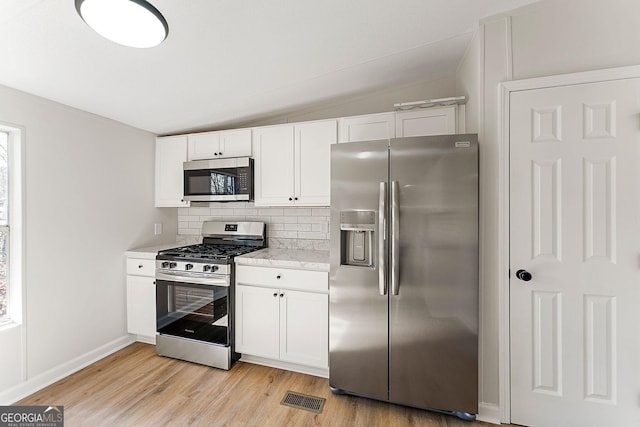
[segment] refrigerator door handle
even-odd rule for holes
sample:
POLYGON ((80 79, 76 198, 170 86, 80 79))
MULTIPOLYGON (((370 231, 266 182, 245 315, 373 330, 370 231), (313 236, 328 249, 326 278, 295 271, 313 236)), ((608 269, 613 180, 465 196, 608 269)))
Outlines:
POLYGON ((391 265, 391 295, 399 295, 399 256, 400 244, 399 240, 400 236, 399 193, 399 185, 397 181, 392 181, 391 186, 391 265))
POLYGON ((383 296, 387 294, 387 280, 385 256, 386 254, 386 234, 387 212, 387 182, 380 182, 379 195, 378 218, 379 229, 378 236, 378 252, 379 294, 383 296))

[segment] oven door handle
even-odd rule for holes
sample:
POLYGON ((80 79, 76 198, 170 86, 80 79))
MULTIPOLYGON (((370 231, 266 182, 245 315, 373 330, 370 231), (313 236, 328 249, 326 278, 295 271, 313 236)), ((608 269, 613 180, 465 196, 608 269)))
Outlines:
POLYGON ((217 286, 230 287, 230 275, 222 275, 208 276, 204 277, 200 275, 186 273, 186 272, 173 273, 167 272, 156 272, 156 280, 161 280, 173 282, 188 283, 198 284, 212 286, 217 286))

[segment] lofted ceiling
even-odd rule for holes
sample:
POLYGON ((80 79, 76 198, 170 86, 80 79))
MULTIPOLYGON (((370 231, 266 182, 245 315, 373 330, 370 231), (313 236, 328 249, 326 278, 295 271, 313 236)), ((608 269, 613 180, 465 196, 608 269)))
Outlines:
POLYGON ((76 13, 74 0, 0 0, 0 84, 14 88, 159 134, 179 133, 183 131, 220 128, 321 102, 391 86, 450 75, 454 72, 482 18, 515 8, 536 0, 239 0, 150 0, 169 23, 169 37, 159 46, 148 49, 129 48, 108 41, 92 31, 76 13))

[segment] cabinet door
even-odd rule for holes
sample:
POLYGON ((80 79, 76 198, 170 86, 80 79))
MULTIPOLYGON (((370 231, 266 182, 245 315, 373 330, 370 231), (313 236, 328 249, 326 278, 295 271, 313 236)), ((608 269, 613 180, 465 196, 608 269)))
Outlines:
POLYGON ((277 359, 279 355, 279 291, 274 289, 250 286, 236 285, 236 323, 235 340, 237 352, 268 358, 277 359))
POLYGON ((396 137, 424 136, 433 135, 452 134, 456 134, 456 105, 451 106, 414 110, 396 113, 396 137))
POLYGON ((181 135, 180 136, 160 137, 156 139, 155 178, 155 207, 176 207, 189 206, 188 202, 183 201, 183 163, 187 158, 187 136, 181 135))
POLYGON ((312 122, 295 125, 295 169, 296 173, 295 186, 295 204, 305 206, 329 206, 330 200, 330 173, 331 145, 337 143, 337 120, 328 120, 326 121, 312 122))
POLYGON ((294 194, 294 125, 284 125, 259 128, 254 129, 253 138, 255 177, 255 205, 259 206, 278 205, 292 205, 294 194))
POLYGON ((339 143, 350 142, 375 140, 395 138, 395 112, 365 115, 360 116, 346 117, 339 119, 339 143))
POLYGON ((238 129, 240 130, 223 131, 219 133, 220 142, 219 149, 219 157, 250 157, 252 154, 252 148, 251 129, 238 129))
POLYGON ((328 295, 286 290, 280 292, 285 295, 280 298, 280 359, 284 361, 323 368, 328 367, 328 295))
POLYGON ((188 160, 210 159, 219 157, 219 145, 220 137, 219 132, 206 132, 204 133, 188 134, 188 160))
POLYGON ((156 331, 156 314, 155 305, 156 301, 155 282, 154 277, 132 276, 127 276, 127 330, 129 333, 148 337, 155 337, 156 331))

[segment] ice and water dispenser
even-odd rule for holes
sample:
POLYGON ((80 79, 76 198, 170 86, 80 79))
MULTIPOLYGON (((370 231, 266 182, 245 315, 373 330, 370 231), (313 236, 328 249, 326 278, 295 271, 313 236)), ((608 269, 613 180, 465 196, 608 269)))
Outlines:
POLYGON ((357 266, 364 267, 373 267, 374 237, 376 212, 372 210, 348 210, 340 212, 341 259, 341 265, 357 266))

